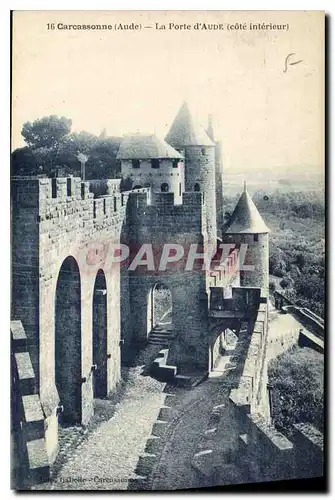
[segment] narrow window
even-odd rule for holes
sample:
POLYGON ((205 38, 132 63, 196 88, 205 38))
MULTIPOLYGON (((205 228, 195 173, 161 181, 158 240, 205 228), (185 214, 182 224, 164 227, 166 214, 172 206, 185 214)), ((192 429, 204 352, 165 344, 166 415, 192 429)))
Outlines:
POLYGON ((181 183, 179 183, 179 196, 181 196, 181 183))
POLYGON ((197 182, 194 186, 194 191, 196 192, 200 192, 200 184, 198 183, 197 182))
POLYGON ((151 167, 157 169, 161 166, 160 165, 159 159, 152 159, 151 162, 151 167))
POLYGON ((67 196, 71 196, 71 179, 69 178, 67 178, 67 196))
POLYGON ((254 234, 254 242, 258 242, 259 240, 259 235, 258 234, 254 234))
POLYGON ((135 168, 140 168, 140 160, 137 159, 133 159, 132 162, 132 167, 135 168))
POLYGON ((56 198, 57 196, 57 180, 56 178, 52 178, 52 198, 56 198))
POLYGON ((173 167, 174 168, 178 168, 179 162, 179 160, 178 159, 174 159, 172 163, 173 167))
POLYGON ((206 153, 206 152, 205 148, 202 148, 201 151, 202 155, 205 155, 206 153))
POLYGON ((162 183, 161 186, 161 192, 169 192, 169 187, 167 183, 162 183))

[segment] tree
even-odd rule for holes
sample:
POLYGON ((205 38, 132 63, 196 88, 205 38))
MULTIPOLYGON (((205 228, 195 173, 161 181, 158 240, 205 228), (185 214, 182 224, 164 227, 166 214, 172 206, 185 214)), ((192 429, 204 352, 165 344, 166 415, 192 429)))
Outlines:
POLYGON ((306 262, 306 259, 304 255, 305 254, 299 253, 296 256, 296 263, 301 272, 303 268, 304 267, 306 262))
POLYGON ((57 148, 66 135, 70 133, 72 122, 72 120, 64 117, 59 117, 55 115, 49 116, 38 119, 33 122, 28 122, 24 123, 21 133, 27 145, 32 148, 57 148))
POLYGON ((26 175, 24 176, 35 175, 38 173, 39 168, 38 161, 33 152, 29 147, 25 146, 26 147, 16 149, 12 154, 11 165, 11 176, 19 176, 26 175))
POLYGON ((290 279, 286 277, 285 277, 280 281, 279 285, 280 283, 280 285, 283 289, 287 288, 292 287, 293 283, 294 282, 290 279))

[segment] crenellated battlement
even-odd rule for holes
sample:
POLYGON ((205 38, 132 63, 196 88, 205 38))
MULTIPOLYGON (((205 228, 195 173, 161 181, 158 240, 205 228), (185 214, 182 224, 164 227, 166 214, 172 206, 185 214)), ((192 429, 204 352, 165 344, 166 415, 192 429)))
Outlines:
POLYGON ((143 211, 147 214, 167 214, 181 216, 188 214, 200 215, 205 212, 204 207, 204 202, 203 193, 199 192, 186 192, 182 193, 182 203, 176 203, 175 195, 171 192, 165 193, 151 193, 149 188, 144 188, 131 191, 129 193, 132 206, 138 210, 140 215, 143 215, 143 211))
POLYGON ((137 210, 139 216, 146 215, 162 214, 171 215, 179 217, 186 216, 200 217, 204 212, 204 198, 202 192, 183 192, 181 204, 176 203, 174 193, 151 193, 150 188, 143 188, 120 193, 115 190, 112 194, 100 195, 96 199, 90 189, 90 182, 76 177, 60 178, 48 178, 24 177, 12 179, 12 199, 17 208, 36 208, 41 220, 49 213, 55 211, 60 212, 65 211, 66 216, 82 210, 90 212, 93 219, 111 216, 120 211, 125 207, 129 198, 133 209, 137 210))
POLYGON ((203 196, 201 192, 191 192, 183 193, 182 198, 182 204, 175 204, 175 198, 173 193, 154 193, 150 195, 142 190, 138 190, 142 192, 130 192, 129 197, 129 220, 132 236, 137 242, 148 241, 153 238, 162 242, 177 242, 179 239, 184 240, 187 234, 189 240, 198 239, 200 235, 206 233, 205 212, 205 206, 203 203, 203 196))
POLYGON ((85 215, 85 219, 92 219, 92 220, 108 218, 124 212, 127 203, 128 193, 121 193, 116 191, 111 194, 100 196, 94 199, 94 194, 90 192, 90 184, 88 181, 84 182, 79 178, 72 177, 66 178, 38 178, 14 178, 12 182, 12 199, 16 209, 35 209, 38 217, 38 222, 50 219, 54 216, 58 218, 62 216, 85 215))

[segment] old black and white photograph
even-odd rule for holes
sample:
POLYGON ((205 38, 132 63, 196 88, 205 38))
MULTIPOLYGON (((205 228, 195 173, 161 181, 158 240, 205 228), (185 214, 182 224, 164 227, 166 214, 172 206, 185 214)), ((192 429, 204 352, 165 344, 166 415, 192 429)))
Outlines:
POLYGON ((21 491, 187 491, 241 486, 252 491, 256 484, 317 480, 321 483, 324 477, 325 188, 325 11, 106 10, 17 10, 12 12, 11 172, 10 177, 11 245, 10 378, 11 489, 21 491))

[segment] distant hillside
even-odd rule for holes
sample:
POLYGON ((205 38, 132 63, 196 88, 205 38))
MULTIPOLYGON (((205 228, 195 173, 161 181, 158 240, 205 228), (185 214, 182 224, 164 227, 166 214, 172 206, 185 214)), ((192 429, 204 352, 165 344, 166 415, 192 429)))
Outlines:
POLYGON ((313 168, 293 167, 290 169, 284 169, 278 166, 278 169, 255 169, 241 171, 223 170, 224 176, 223 185, 224 193, 230 197, 242 191, 245 180, 247 183, 249 192, 252 194, 256 191, 260 190, 267 194, 277 191, 283 192, 310 191, 322 191, 324 188, 324 172, 318 167, 313 168))

